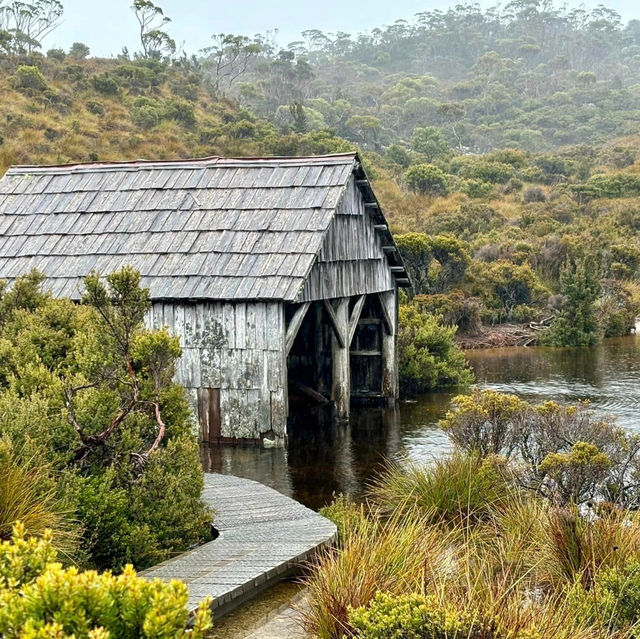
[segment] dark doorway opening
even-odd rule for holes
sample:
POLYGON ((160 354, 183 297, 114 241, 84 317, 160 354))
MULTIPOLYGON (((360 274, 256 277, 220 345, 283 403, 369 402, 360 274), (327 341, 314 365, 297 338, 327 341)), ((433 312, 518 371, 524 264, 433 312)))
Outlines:
MULTIPOLYGON (((309 307, 288 355, 287 361, 290 411, 300 405, 305 406, 321 405, 330 402, 333 371, 332 366, 332 328, 323 302, 314 302, 309 307)), ((290 305, 285 308, 287 325, 297 310, 296 305, 290 305)))
POLYGON ((366 403, 372 400, 376 401, 382 399, 382 338, 384 328, 382 318, 382 310, 377 296, 368 296, 359 319, 350 348, 351 388, 351 396, 355 403, 366 403))

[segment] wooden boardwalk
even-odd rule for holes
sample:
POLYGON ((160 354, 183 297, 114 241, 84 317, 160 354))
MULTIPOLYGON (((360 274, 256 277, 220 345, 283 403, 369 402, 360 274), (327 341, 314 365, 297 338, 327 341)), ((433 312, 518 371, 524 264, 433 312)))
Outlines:
POLYGON ((146 570, 140 574, 146 578, 179 579, 186 583, 190 591, 189 607, 193 610, 204 597, 209 596, 213 598, 212 609, 216 617, 220 616, 253 597, 278 580, 294 572, 320 548, 335 541, 338 532, 334 524, 301 504, 256 481, 206 472, 203 498, 215 511, 214 524, 219 533, 217 539, 146 570))

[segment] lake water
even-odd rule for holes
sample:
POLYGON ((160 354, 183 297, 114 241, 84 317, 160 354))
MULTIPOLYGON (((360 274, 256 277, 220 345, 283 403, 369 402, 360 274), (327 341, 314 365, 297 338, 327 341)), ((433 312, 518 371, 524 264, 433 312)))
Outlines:
MULTIPOLYGON (((293 424, 288 450, 227 446, 203 448, 202 457, 206 470, 257 479, 315 509, 331 501, 332 494, 343 493, 359 497, 385 460, 403 456, 426 462, 450 449, 448 439, 438 427, 438 422, 446 412, 455 393, 439 392, 400 402, 394 409, 372 408, 354 408, 349 425, 336 425, 328 415, 317 412, 298 416, 293 424)), ((606 340, 598 347, 581 349, 513 348, 467 351, 468 358, 476 373, 477 383, 481 387, 512 393, 536 403, 552 399, 563 402, 590 401, 593 409, 602 414, 617 416, 619 424, 631 430, 640 430, 640 335, 606 340)))

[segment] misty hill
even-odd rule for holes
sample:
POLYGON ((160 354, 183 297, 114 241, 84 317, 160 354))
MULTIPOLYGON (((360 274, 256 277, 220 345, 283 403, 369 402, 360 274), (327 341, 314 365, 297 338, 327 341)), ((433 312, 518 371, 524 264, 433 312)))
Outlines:
POLYGON ((636 132, 640 118, 640 20, 623 24, 617 13, 602 6, 590 12, 583 9, 562 9, 547 0, 514 0, 503 7, 483 11, 475 4, 459 5, 449 10, 419 13, 412 22, 401 21, 360 36, 305 31, 305 39, 282 50, 259 39, 254 41, 260 48, 244 77, 237 79, 227 92, 255 111, 275 119, 280 126, 297 126, 288 106, 296 102, 306 106, 304 126, 314 128, 326 126, 362 146, 379 151, 395 142, 409 142, 415 127, 437 126, 452 146, 477 152, 506 147, 541 150, 567 145, 598 142, 636 132))

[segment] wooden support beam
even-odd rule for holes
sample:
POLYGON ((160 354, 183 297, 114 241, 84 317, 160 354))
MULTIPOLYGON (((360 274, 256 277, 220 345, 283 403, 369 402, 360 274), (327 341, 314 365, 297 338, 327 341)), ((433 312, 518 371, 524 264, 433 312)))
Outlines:
POLYGON ((309 302, 304 302, 295 312, 289 324, 286 329, 286 340, 285 338, 286 354, 288 355, 291 349, 311 303, 309 302))
POLYGON ((326 307, 334 325, 334 335, 332 339, 332 386, 331 399, 333 400, 337 417, 341 419, 347 419, 349 415, 351 389, 350 354, 349 346, 344 338, 349 330, 349 298, 342 298, 337 301, 337 305, 335 309, 331 304, 325 301, 326 307))
POLYGON ((391 266, 390 269, 392 273, 404 273, 405 271, 405 267, 401 266, 391 266))
POLYGON ((367 202, 363 205, 368 209, 379 209, 379 207, 378 203, 374 202, 367 202))
POLYGON ((364 186, 369 185, 369 180, 365 179, 357 179, 356 182, 356 184, 360 186, 364 186))
POLYGON ((364 304, 366 300, 366 295, 361 295, 354 306, 349 321, 348 337, 347 341, 349 346, 350 346, 354 336, 362 311, 364 304))
POLYGON ((289 385, 296 390, 301 394, 304 395, 318 404, 326 404, 330 402, 325 396, 313 389, 299 382, 294 381, 289 385))
POLYGON ((390 315, 389 310, 387 307, 386 301, 382 294, 378 293, 378 297, 383 316, 382 318, 385 329, 386 335, 394 335, 394 327, 395 323, 390 315))
POLYGON ((397 284, 401 287, 410 287, 411 283, 409 278, 397 278, 396 280, 396 284, 397 284))
POLYGON ((377 231, 384 232, 388 231, 388 225, 386 224, 376 224, 375 223, 374 228, 377 231))
MULTIPOLYGON (((399 387, 397 367, 397 332, 395 329, 391 334, 383 333, 382 338, 382 393, 389 403, 393 403, 398 396, 399 392, 399 387)), ((380 302, 387 319, 393 319, 393 327, 397 326, 397 294, 395 290, 379 294, 380 302)))
POLYGON ((393 253, 397 252, 397 248, 394 246, 383 246, 382 248, 383 252, 388 253, 393 253))
POLYGON ((341 349, 345 347, 345 336, 343 332, 341 324, 338 319, 335 311, 330 301, 324 299, 324 305, 327 312, 330 318, 332 327, 337 340, 341 349))

